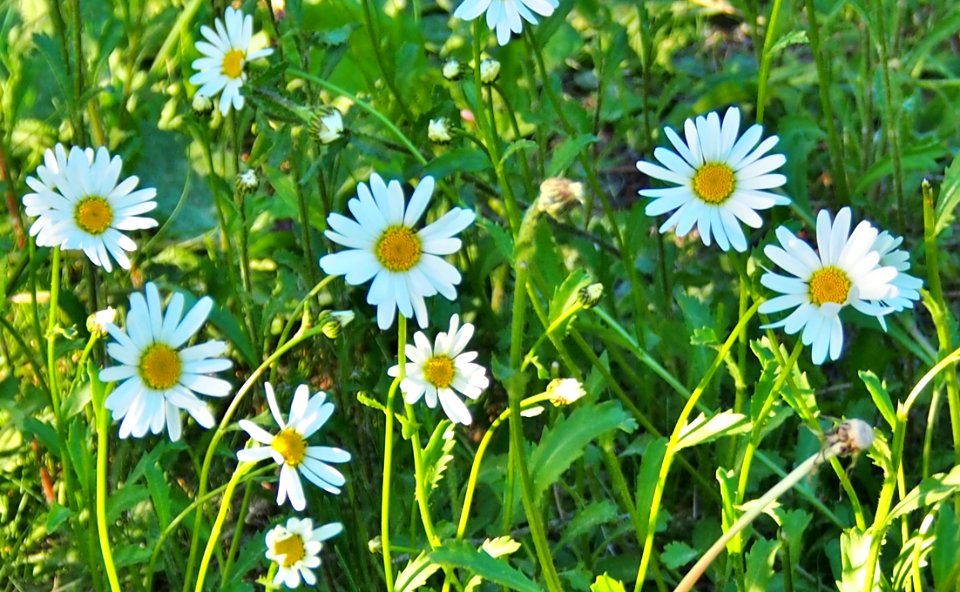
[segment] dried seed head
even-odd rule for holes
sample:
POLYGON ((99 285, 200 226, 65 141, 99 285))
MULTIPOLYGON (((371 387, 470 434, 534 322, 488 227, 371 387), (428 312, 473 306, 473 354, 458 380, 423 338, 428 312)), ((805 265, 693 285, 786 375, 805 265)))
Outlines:
POLYGON ((874 435, 872 427, 864 421, 856 418, 846 420, 833 430, 826 434, 826 447, 836 449, 838 455, 854 455, 867 450, 871 447, 874 440, 874 435))
POLYGON ((553 177, 543 181, 540 186, 540 192, 537 202, 537 207, 542 211, 557 219, 566 212, 583 203, 584 199, 583 184, 562 177, 553 177))

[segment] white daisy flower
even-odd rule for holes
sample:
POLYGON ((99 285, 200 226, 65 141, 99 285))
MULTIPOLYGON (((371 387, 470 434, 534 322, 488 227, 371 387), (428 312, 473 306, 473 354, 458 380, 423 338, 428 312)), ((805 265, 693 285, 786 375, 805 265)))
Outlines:
POLYGON ((850 208, 842 208, 833 223, 828 212, 820 210, 817 220, 818 253, 783 226, 775 231, 781 246, 769 245, 763 250, 770 259, 794 277, 767 272, 760 278, 763 285, 782 294, 763 303, 758 311, 766 314, 796 309, 785 318, 766 327, 782 327, 791 336, 803 329, 801 340, 806 345, 812 345, 813 363, 821 364, 829 351, 831 360, 838 360, 843 343, 843 331, 838 312, 846 306, 851 306, 862 313, 880 318, 892 310, 881 301, 898 296, 894 283, 898 273, 896 267, 881 265, 879 252, 873 249, 879 233, 869 222, 863 221, 850 234, 851 214, 850 208))
POLYGON ((302 583, 313 587, 318 581, 313 572, 322 563, 319 557, 323 542, 342 532, 343 528, 342 523, 330 523, 314 529, 311 519, 290 518, 285 525, 278 525, 266 533, 266 558, 279 566, 273 581, 275 587, 282 583, 288 588, 298 588, 302 583))
POLYGON ((772 173, 787 161, 781 153, 763 156, 777 144, 778 136, 771 136, 758 145, 763 127, 755 123, 738 138, 740 110, 731 106, 721 122, 716 112, 685 121, 686 144, 670 127, 664 128, 667 137, 677 152, 661 147, 654 150, 654 156, 663 166, 644 161, 637 161, 636 167, 648 176, 678 185, 674 187, 640 190, 640 195, 655 199, 646 206, 645 212, 649 217, 673 212, 659 228, 661 234, 674 227, 677 236, 685 236, 696 226, 704 244, 710 247, 713 237, 722 250, 727 251, 730 247, 739 252, 747 251, 747 241, 740 223, 759 229, 763 222, 757 211, 791 203, 789 198, 766 191, 786 184, 785 175, 772 173))
POLYGON ((374 278, 367 297, 367 303, 377 306, 378 325, 384 331, 393 324, 396 309, 407 319, 415 314, 420 327, 426 327, 428 321, 425 298, 439 293, 451 301, 456 298, 456 287, 461 281, 461 274, 440 256, 453 254, 460 249, 461 240, 453 237, 474 221, 476 215, 470 210, 454 208, 434 222, 418 231, 414 229, 426 209, 434 188, 434 179, 428 175, 420 181, 407 205, 400 183, 394 179, 388 185, 375 172, 370 178, 370 187, 361 182, 357 188, 358 196, 349 201, 348 206, 356 221, 335 213, 329 215, 327 222, 330 228, 324 233, 330 240, 350 248, 335 254, 328 254, 320 259, 320 266, 328 275, 345 275, 346 282, 356 286, 374 278))
POLYGON ((243 108, 245 100, 239 91, 246 80, 245 64, 250 61, 273 54, 272 48, 253 50, 251 43, 253 32, 253 17, 235 8, 227 7, 224 19, 215 18, 215 31, 204 25, 201 29, 201 34, 207 41, 200 40, 196 42, 196 48, 204 56, 192 62, 192 66, 197 72, 189 78, 191 84, 200 85, 197 95, 211 97, 220 92, 219 109, 225 117, 232 106, 236 111, 243 108))
POLYGON ((486 21, 489 28, 496 31, 498 43, 502 46, 508 43, 511 36, 511 32, 519 34, 522 30, 522 19, 532 24, 538 23, 536 15, 547 17, 553 14, 558 5, 558 0, 464 0, 454 13, 454 17, 468 21, 477 18, 486 11, 486 21))
MULTIPOLYGON (((475 351, 463 352, 474 332, 474 326, 468 322, 459 327, 459 315, 451 316, 449 332, 438 333, 432 346, 426 336, 419 331, 414 334, 415 345, 405 344, 405 352, 408 362, 405 368, 406 374, 400 385, 405 401, 409 404, 414 404, 423 396, 431 409, 436 407, 438 399, 444 412, 452 422, 468 425, 472 422, 471 414, 461 399, 457 396, 457 392, 475 400, 489 384, 485 369, 474 362, 478 355, 475 351)), ((388 369, 388 375, 395 377, 399 375, 399 364, 388 369)))
POLYGON ((301 385, 296 389, 287 422, 283 421, 273 388, 269 383, 265 383, 267 402, 279 429, 276 435, 271 434, 250 421, 242 419, 238 424, 254 440, 264 445, 238 451, 237 456, 240 461, 253 462, 271 458, 281 467, 277 503, 282 506, 289 497, 292 506, 299 511, 305 509, 306 503, 300 478, 301 474, 317 486, 333 494, 339 494, 345 482, 344 475, 326 463, 341 463, 349 461, 351 457, 349 453, 341 449, 322 446, 309 446, 307 440, 323 426, 333 413, 334 405, 326 401, 326 394, 320 390, 311 397, 307 385, 301 385))
MULTIPOLYGON (((886 298, 881 302, 892 309, 891 311, 899 312, 908 308, 913 308, 913 303, 920 299, 919 289, 923 286, 923 280, 906 273, 910 268, 910 255, 908 251, 898 248, 903 242, 903 237, 896 237, 884 230, 878 236, 872 248, 880 254, 880 265, 894 267, 898 273, 891 283, 897 290, 896 296, 886 298)), ((880 321, 883 325, 883 317, 880 321)))
POLYGON ((44 164, 37 168, 37 178, 27 176, 26 183, 34 191, 22 197, 26 215, 39 217, 30 228, 30 236, 36 236, 36 245, 43 247, 59 247, 65 250, 83 250, 92 262, 108 271, 112 270, 111 257, 124 269, 130 269, 130 261, 125 251, 135 251, 138 245, 121 231, 148 229, 158 225, 157 220, 139 216, 156 208, 156 190, 152 188, 134 190, 140 180, 135 175, 118 182, 122 166, 121 156, 111 156, 104 146, 98 149, 73 147, 68 154, 63 144, 57 144, 53 150, 47 149, 44 155, 44 164))
POLYGON ((125 333, 110 322, 105 327, 115 341, 107 345, 107 353, 121 364, 103 369, 98 377, 104 382, 122 382, 106 399, 105 406, 112 411, 114 419, 123 419, 119 432, 120 438, 144 436, 147 431, 157 434, 166 426, 172 442, 180 439, 182 427, 179 409, 186 410, 202 427, 211 428, 215 422, 209 406, 196 395, 226 397, 233 389, 228 381, 207 375, 231 368, 233 362, 220 356, 226 352, 227 344, 223 341, 210 341, 184 348, 184 344, 201 328, 213 306, 213 300, 205 296, 184 314, 184 296, 178 292, 172 296, 164 313, 157 286, 148 282, 144 295, 139 292, 131 293, 125 333))

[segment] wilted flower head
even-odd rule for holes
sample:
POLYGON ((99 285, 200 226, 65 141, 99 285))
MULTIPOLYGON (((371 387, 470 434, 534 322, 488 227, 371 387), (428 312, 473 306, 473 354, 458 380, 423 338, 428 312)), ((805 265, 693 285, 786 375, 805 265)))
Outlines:
POLYGON ((565 212, 584 202, 583 184, 560 177, 553 177, 543 181, 540 186, 540 192, 537 202, 537 208, 553 217, 557 218, 565 212))
POLYGON ((311 119, 311 130, 314 136, 321 144, 325 145, 330 144, 344 136, 345 129, 341 113, 338 109, 331 107, 319 108, 313 115, 311 119))
POLYGON ((498 78, 500 73, 501 65, 499 61, 491 58, 486 58, 481 61, 480 66, 480 74, 481 82, 485 84, 493 84, 498 78))
POLYGON ((86 327, 89 333, 96 336, 101 337, 107 334, 107 326, 116 322, 117 310, 112 307, 107 308, 96 312, 88 316, 86 323, 86 327))
POLYGON ((448 119, 444 118, 439 118, 437 119, 430 119, 428 126, 428 137, 432 142, 443 144, 448 143, 452 140, 452 136, 450 132, 450 123, 448 119))

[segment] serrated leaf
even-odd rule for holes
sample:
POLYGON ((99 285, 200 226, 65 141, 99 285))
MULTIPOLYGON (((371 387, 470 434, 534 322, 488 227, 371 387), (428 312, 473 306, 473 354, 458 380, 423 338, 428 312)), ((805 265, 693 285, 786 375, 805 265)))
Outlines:
POLYGON ((584 134, 578 136, 567 138, 553 151, 553 155, 547 168, 547 177, 553 177, 558 176, 566 170, 573 162, 587 145, 594 143, 598 141, 598 137, 591 134, 584 134))
MULTIPOLYGON (((550 326, 556 321, 577 302, 580 289, 590 283, 590 278, 586 271, 582 269, 577 269, 569 274, 563 282, 555 289, 549 305, 548 319, 550 326)), ((565 320, 568 323, 570 319, 565 320)))
POLYGON ((395 585, 396 592, 411 592, 420 588, 425 585, 430 577, 442 567, 439 564, 432 562, 425 552, 421 552, 416 558, 408 562, 402 571, 398 574, 395 585))
POLYGON ((537 447, 530 456, 531 475, 534 482, 534 498, 539 499, 547 488, 557 481, 570 465, 583 454, 588 444, 599 437, 616 429, 631 432, 636 428, 636 422, 622 407, 619 401, 607 401, 603 403, 578 407, 567 417, 558 419, 554 426, 545 431, 537 447))
POLYGON ((872 398, 878 410, 891 428, 893 428, 896 422, 896 414, 891 399, 884 383, 871 371, 860 371, 859 376, 864 383, 872 398))
POLYGON ((426 493, 427 498, 440 482, 444 472, 454 457, 450 454, 455 444, 454 433, 454 425, 448 420, 442 420, 437 426, 423 451, 424 479, 428 486, 426 493))
POLYGON ((623 583, 611 577, 606 573, 596 577, 596 579, 592 585, 591 583, 590 592, 626 592, 623 583))
MULTIPOLYGON (((868 559, 872 536, 854 527, 844 531, 841 536, 841 556, 842 570, 841 581, 837 582, 840 592, 864 592, 865 569, 868 559)), ((872 591, 880 590, 878 583, 879 578, 875 578, 872 591)))
POLYGON ((774 572, 773 566, 776 554, 780 546, 780 542, 763 539, 757 539, 746 556, 746 573, 744 585, 744 590, 748 592, 767 592, 774 572))
POLYGON ((537 584, 524 574, 511 566, 504 560, 494 558, 484 551, 475 549, 464 541, 449 541, 430 553, 429 557, 431 561, 447 566, 467 570, 484 579, 512 590, 523 592, 543 592, 537 584))
POLYGON ((934 234, 938 235, 954 221, 955 217, 954 211, 960 203, 960 152, 954 158, 951 164, 947 167, 937 200, 935 211, 936 220, 934 234))
POLYGON ((504 258, 508 262, 512 264, 514 261, 514 242, 508 231, 485 217, 481 217, 476 219, 475 223, 487 233, 492 239, 497 250, 504 258))
POLYGON ((674 570, 689 563, 699 556, 700 552, 681 541, 672 541, 665 546, 661 556, 661 561, 666 568, 674 570))
MULTIPOLYGON (((937 159, 949 153, 947 148, 940 139, 930 139, 905 147, 902 151, 901 163, 903 172, 924 172, 932 170, 937 164, 937 159)), ((867 191, 871 185, 882 178, 893 174, 893 161, 892 156, 887 156, 877 160, 859 179, 853 191, 854 194, 861 195, 867 191)))
POLYGON ((896 505, 887 518, 885 524, 889 525, 895 520, 902 516, 918 509, 938 502, 948 497, 960 489, 960 465, 956 465, 949 473, 940 473, 923 480, 919 485, 914 488, 896 505))
POLYGON ((709 442, 721 437, 742 433, 751 430, 752 424, 744 414, 729 412, 724 411, 707 419, 703 413, 699 414, 693 421, 688 423, 681 431, 677 446, 677 450, 709 442))
POLYGON ((615 521, 618 517, 618 508, 611 500, 602 500, 592 502, 577 511, 565 528, 558 547, 562 548, 568 544, 594 531, 602 525, 615 521))

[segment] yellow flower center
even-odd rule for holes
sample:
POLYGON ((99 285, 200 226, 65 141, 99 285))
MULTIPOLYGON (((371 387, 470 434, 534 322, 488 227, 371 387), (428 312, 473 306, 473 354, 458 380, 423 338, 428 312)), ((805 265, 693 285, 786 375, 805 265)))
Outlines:
POLYGON ((455 368, 454 361, 448 356, 441 355, 432 357, 424 363, 423 368, 424 378, 431 384, 437 388, 445 388, 450 386, 453 381, 455 374, 455 368))
POLYGON ((106 231, 111 225, 113 221, 113 210, 109 203, 105 198, 98 196, 89 196, 80 200, 76 205, 74 212, 74 218, 75 222, 79 228, 88 233, 94 235, 99 235, 106 231))
POLYGON ((733 170, 727 165, 723 163, 706 163, 695 172, 692 181, 693 190, 700 199, 707 203, 717 205, 723 203, 733 194, 736 183, 736 178, 733 170))
POLYGON ((161 343, 157 343, 148 347, 141 356, 139 366, 140 377, 148 388, 155 390, 165 390, 177 385, 182 373, 182 362, 177 351, 167 345, 161 343))
POLYGON ((822 268, 814 272, 808 281, 810 302, 818 306, 828 302, 843 305, 846 301, 852 284, 846 273, 837 267, 830 266, 822 268))
POLYGON ((389 227, 385 230, 376 243, 374 251, 377 258, 383 267, 394 272, 404 272, 409 270, 417 264, 421 257, 422 251, 421 239, 411 229, 404 226, 397 225, 389 227))
POLYGON ((243 64, 245 57, 245 52, 238 49, 233 49, 225 54, 222 63, 222 71, 227 76, 235 79, 241 77, 243 73, 243 64))
POLYGON ((286 464, 295 467, 299 466, 305 458, 306 454, 306 443, 302 436, 294 429, 288 427, 283 430, 273 438, 271 445, 284 459, 286 464))
POLYGON ((293 566, 304 558, 306 554, 305 547, 302 537, 297 534, 291 534, 291 536, 275 542, 274 547, 274 554, 283 556, 280 564, 282 567, 289 568, 293 566))

